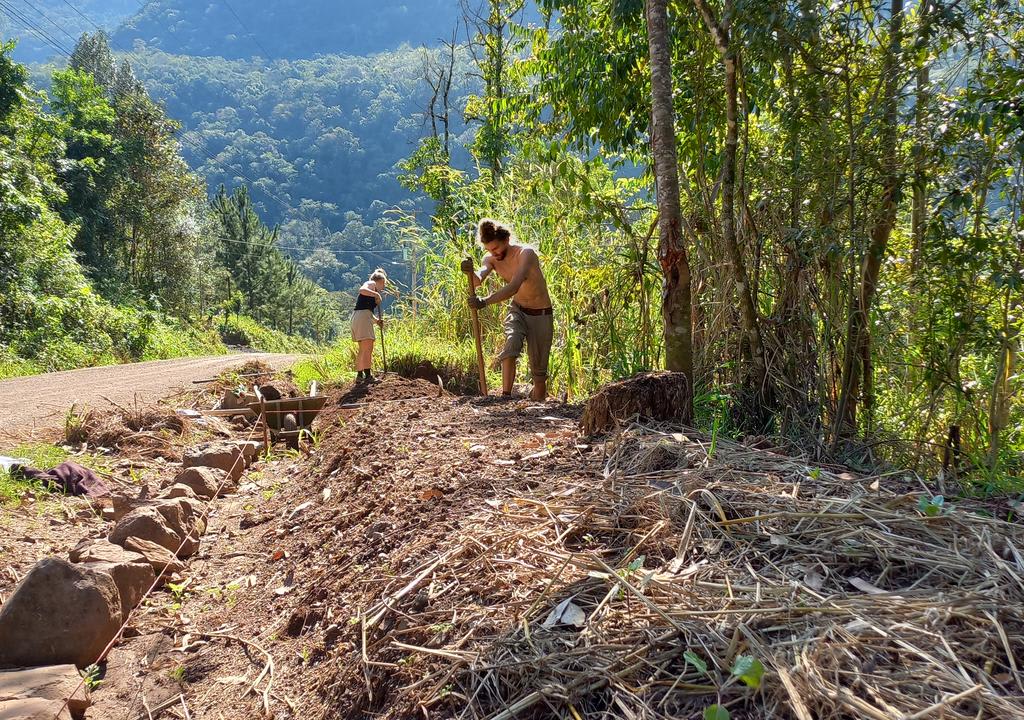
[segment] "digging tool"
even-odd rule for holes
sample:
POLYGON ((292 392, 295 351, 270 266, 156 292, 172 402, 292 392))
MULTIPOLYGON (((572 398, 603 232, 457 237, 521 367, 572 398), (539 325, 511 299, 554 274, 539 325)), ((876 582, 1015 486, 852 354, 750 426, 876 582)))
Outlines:
MULTIPOLYGON (((488 393, 485 366, 482 348, 482 334, 478 311, 475 306, 470 305, 470 309, 477 357, 479 390, 480 394, 486 396, 488 393)), ((472 299, 476 297, 476 292, 473 281, 473 272, 470 270, 466 272, 468 284, 468 297, 472 299)), ((467 257, 470 267, 472 264, 472 259, 467 257)))
POLYGON ((382 304, 377 305, 379 324, 380 322, 381 340, 381 349, 383 365, 383 371, 386 375, 388 372, 388 367, 386 351, 382 304))

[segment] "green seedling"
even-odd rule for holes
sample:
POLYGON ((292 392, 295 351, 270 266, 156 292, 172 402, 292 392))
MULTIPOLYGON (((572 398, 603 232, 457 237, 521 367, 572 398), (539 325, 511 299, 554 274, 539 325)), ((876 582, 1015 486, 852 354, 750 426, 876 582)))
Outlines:
POLYGON ((731 669, 731 674, 739 679, 749 687, 755 689, 760 687, 761 681, 765 671, 763 664, 754 657, 746 655, 742 655, 737 657, 731 669))
POLYGON ((730 714, 728 710, 719 704, 715 704, 705 708, 703 715, 704 720, 730 720, 730 714))
POLYGON ((102 680, 100 678, 100 667, 96 664, 92 664, 83 669, 83 682, 85 686, 90 692, 95 690, 102 684, 102 680))
POLYGON ((941 495, 936 495, 930 498, 926 495, 919 497, 918 507, 919 511, 927 517, 936 517, 943 514, 948 511, 945 504, 945 498, 941 495))

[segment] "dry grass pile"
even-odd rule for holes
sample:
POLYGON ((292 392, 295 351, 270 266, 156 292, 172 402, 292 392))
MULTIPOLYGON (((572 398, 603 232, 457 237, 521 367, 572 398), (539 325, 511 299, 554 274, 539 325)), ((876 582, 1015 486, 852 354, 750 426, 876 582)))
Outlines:
POLYGON ((587 403, 582 420, 583 429, 588 434, 600 434, 614 429, 623 422, 638 418, 657 421, 682 421, 678 409, 690 405, 691 388, 684 374, 669 372, 649 372, 603 386, 587 403))
POLYGON ((162 406, 136 403, 126 407, 114 404, 112 409, 104 410, 88 408, 79 413, 73 407, 65 421, 65 442, 71 445, 122 451, 130 449, 144 455, 170 457, 174 455, 172 445, 193 431, 192 421, 175 413, 172 409, 162 406))
POLYGON ((1024 526, 986 516, 966 501, 953 507, 932 501, 928 490, 901 476, 859 478, 724 442, 711 458, 702 439, 634 425, 610 443, 602 480, 542 482, 531 491, 512 487, 505 498, 489 500, 425 556, 409 540, 387 573, 365 573, 360 588, 374 602, 350 609, 349 646, 319 691, 391 717, 533 718, 700 717, 716 704, 735 718, 1024 718, 1024 526))

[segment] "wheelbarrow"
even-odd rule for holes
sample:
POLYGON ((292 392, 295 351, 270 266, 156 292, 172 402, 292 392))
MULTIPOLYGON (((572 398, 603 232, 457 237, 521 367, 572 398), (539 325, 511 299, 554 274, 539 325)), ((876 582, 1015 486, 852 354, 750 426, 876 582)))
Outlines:
POLYGON ((290 448, 297 448, 303 434, 311 434, 310 427, 313 421, 322 410, 327 400, 327 395, 317 395, 315 382, 311 388, 311 395, 267 401, 263 396, 258 387, 254 388, 258 401, 249 404, 249 408, 262 419, 265 432, 265 443, 269 446, 271 438, 274 442, 283 440, 290 448))

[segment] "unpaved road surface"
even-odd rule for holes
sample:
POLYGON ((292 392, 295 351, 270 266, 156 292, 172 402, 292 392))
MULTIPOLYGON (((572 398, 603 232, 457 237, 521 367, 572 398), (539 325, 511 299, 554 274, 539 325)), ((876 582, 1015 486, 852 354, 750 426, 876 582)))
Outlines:
POLYGON ((68 410, 72 405, 95 407, 108 406, 108 400, 121 405, 133 403, 137 395, 139 402, 153 402, 192 385, 192 381, 211 378, 223 371, 249 361, 261 361, 279 370, 285 370, 302 356, 296 355, 257 353, 240 353, 228 355, 156 361, 65 371, 8 380, 0 382, 0 448, 62 427, 68 410))

